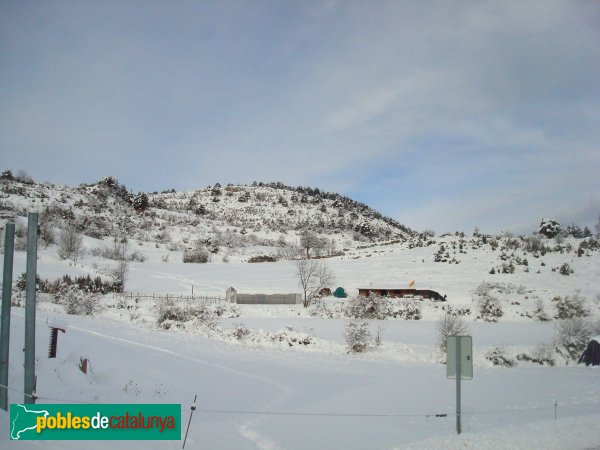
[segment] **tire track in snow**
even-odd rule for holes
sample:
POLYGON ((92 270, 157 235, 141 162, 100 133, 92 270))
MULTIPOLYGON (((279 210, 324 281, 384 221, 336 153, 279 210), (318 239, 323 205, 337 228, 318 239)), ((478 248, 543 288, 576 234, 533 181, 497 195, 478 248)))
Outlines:
MULTIPOLYGON (((69 329, 115 341, 121 342, 130 345, 134 345, 167 354, 237 375, 253 379, 274 386, 283 393, 279 396, 274 398, 266 404, 266 408, 283 401, 292 396, 293 389, 288 386, 270 378, 235 369, 222 364, 209 362, 200 358, 190 356, 178 352, 153 345, 139 342, 128 339, 108 335, 95 331, 89 330, 76 326, 70 325, 69 329)), ((247 421, 243 424, 236 427, 238 433, 244 438, 256 445, 258 449, 267 450, 275 450, 280 448, 276 443, 260 435, 253 427, 265 418, 257 418, 247 421)))
POLYGON ((95 331, 89 330, 75 326, 69 325, 70 330, 74 329, 84 333, 102 337, 108 339, 117 341, 161 352, 167 354, 185 359, 234 374, 254 379, 274 386, 284 392, 290 394, 293 390, 288 386, 269 378, 236 369, 226 366, 222 364, 209 362, 205 360, 187 355, 178 352, 153 345, 130 340, 123 338, 108 335, 95 331))
POLYGON ((142 270, 138 268, 133 268, 130 270, 140 273, 145 274, 157 280, 161 280, 174 281, 182 288, 188 291, 194 286, 202 287, 216 291, 222 291, 225 289, 220 286, 204 283, 201 281, 182 275, 174 273, 169 273, 152 270, 142 270))

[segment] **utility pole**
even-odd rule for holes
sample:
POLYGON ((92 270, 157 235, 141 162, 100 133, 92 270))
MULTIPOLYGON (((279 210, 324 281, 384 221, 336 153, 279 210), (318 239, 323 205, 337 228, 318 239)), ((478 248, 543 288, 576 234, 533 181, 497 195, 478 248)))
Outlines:
POLYGON ((8 389, 9 355, 10 329, 11 307, 13 269, 14 239, 15 226, 12 222, 5 225, 5 234, 4 257, 2 298, 0 332, 0 408, 8 412, 8 389))
POLYGON ((38 213, 28 213, 28 220, 27 258, 26 269, 26 295, 25 318, 25 337, 24 392, 24 404, 30 404, 35 403, 35 332, 36 310, 36 289, 37 267, 37 243, 38 213))

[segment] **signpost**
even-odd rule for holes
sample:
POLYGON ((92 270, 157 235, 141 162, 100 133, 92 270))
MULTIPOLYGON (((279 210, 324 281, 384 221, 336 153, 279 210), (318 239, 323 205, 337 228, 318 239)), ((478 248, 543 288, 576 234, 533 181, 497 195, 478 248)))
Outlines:
POLYGON ((472 336, 448 336, 446 341, 447 345, 447 362, 446 366, 447 378, 451 379, 456 378, 456 400, 457 434, 461 434, 461 379, 473 379, 473 365, 472 336))

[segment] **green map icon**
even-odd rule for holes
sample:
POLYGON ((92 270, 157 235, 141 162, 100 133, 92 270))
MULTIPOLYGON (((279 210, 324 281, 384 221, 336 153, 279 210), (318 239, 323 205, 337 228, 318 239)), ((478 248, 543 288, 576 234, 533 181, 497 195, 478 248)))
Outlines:
POLYGON ((29 431, 34 433, 37 426, 37 417, 41 416, 46 417, 50 414, 48 411, 37 408, 33 405, 13 404, 11 408, 10 438, 13 440, 18 440, 22 438, 23 433, 27 433, 29 431))

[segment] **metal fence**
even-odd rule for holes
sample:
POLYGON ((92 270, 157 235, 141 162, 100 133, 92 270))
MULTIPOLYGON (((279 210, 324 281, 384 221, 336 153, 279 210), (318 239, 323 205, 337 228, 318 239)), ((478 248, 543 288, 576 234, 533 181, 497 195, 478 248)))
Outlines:
POLYGON ((236 296, 236 303, 239 304, 297 304, 302 302, 302 298, 300 294, 239 294, 239 292, 236 296))
POLYGON ((216 303, 225 302, 225 298, 218 295, 188 295, 180 294, 158 293, 145 293, 126 292, 122 293, 114 293, 112 298, 135 300, 133 299, 159 301, 184 301, 204 303, 216 303))

